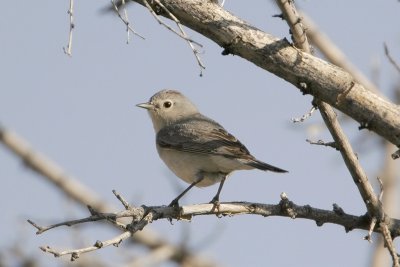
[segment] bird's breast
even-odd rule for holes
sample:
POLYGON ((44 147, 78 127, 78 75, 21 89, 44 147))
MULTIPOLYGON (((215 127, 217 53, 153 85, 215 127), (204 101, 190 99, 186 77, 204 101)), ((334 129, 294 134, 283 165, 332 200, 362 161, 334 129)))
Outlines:
POLYGON ((157 149, 160 157, 172 172, 174 172, 177 176, 183 180, 188 183, 192 183, 204 176, 204 179, 198 184, 195 186, 203 187, 212 185, 221 181, 223 177, 227 175, 235 169, 229 168, 221 168, 218 161, 213 155, 200 154, 184 152, 172 149, 168 149, 157 146, 157 149))

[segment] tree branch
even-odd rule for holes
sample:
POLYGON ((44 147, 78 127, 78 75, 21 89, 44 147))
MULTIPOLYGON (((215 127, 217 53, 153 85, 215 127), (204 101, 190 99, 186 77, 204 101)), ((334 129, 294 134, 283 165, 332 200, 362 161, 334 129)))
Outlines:
MULTIPOLYGON (((341 153, 344 160, 356 184, 367 207, 369 214, 372 216, 378 215, 380 206, 377 198, 373 191, 373 189, 369 182, 367 177, 360 165, 356 156, 352 149, 350 144, 341 127, 332 108, 327 104, 317 99, 315 101, 320 110, 323 119, 335 141, 337 148, 341 153)), ((298 22, 300 19, 297 13, 294 5, 292 1, 284 0, 277 0, 278 5, 282 10, 284 19, 286 20, 291 30, 293 38, 300 41, 294 42, 301 45, 300 49, 309 53, 310 49, 303 27, 298 22)), ((380 215, 379 218, 383 215, 380 215)))
MULTIPOLYGON (((55 185, 59 190, 78 203, 85 206, 89 205, 96 211, 100 211, 116 210, 116 208, 108 204, 100 198, 97 194, 77 181, 79 180, 67 174, 62 168, 43 155, 37 152, 23 139, 15 133, 7 130, 0 125, 0 142, 3 144, 26 164, 26 166, 39 174, 49 182, 55 185)), ((146 227, 145 230, 138 232, 132 237, 134 241, 151 249, 155 249, 161 246, 167 246, 174 251, 173 255, 170 259, 178 263, 186 262, 190 262, 192 266, 217 266, 216 263, 199 256, 187 249, 171 244, 157 233, 146 227)), ((116 226, 121 230, 121 225, 113 223, 116 226)), ((39 232, 43 232, 36 226, 32 222, 39 232)))
MULTIPOLYGON (((346 232, 356 229, 368 230, 370 225, 370 219, 368 215, 358 216, 347 214, 336 204, 333 205, 333 211, 325 210, 312 207, 309 205, 297 205, 288 199, 286 194, 282 193, 280 204, 267 204, 244 202, 228 202, 220 203, 219 209, 215 209, 213 204, 200 204, 183 206, 179 207, 157 206, 147 207, 145 206, 137 207, 129 205, 129 209, 125 204, 125 210, 115 213, 102 213, 96 212, 90 216, 82 219, 62 222, 54 225, 46 226, 39 226, 31 221, 30 222, 33 226, 39 230, 36 234, 41 234, 48 230, 62 226, 71 226, 83 223, 101 220, 106 220, 113 223, 119 218, 132 217, 132 222, 123 226, 124 232, 116 237, 105 241, 96 241, 94 245, 83 248, 60 251, 53 249, 48 246, 41 247, 42 250, 57 256, 71 255, 71 260, 77 259, 80 254, 90 252, 111 245, 115 245, 141 230, 146 226, 156 220, 164 219, 191 220, 197 216, 216 215, 216 217, 242 215, 260 215, 264 217, 277 216, 286 217, 294 219, 302 218, 315 221, 317 226, 321 226, 326 223, 330 223, 343 226, 346 232)), ((400 220, 390 218, 387 225, 386 234, 390 232, 392 239, 400 235, 400 220)), ((375 232, 382 232, 381 228, 377 227, 372 230, 375 232)))
POLYGON ((68 43, 66 49, 64 46, 63 49, 64 53, 69 56, 72 56, 72 45, 73 31, 75 27, 74 18, 74 0, 69 0, 69 8, 67 12, 67 13, 69 16, 70 23, 69 24, 69 30, 68 43))
POLYGON ((313 140, 306 139, 306 143, 307 142, 314 145, 318 145, 322 146, 331 147, 337 150, 340 150, 337 147, 335 142, 325 142, 321 140, 315 141, 311 141, 313 140))
POLYGON ((389 61, 397 71, 398 72, 400 73, 400 66, 394 59, 390 54, 388 47, 386 43, 384 43, 384 50, 385 54, 389 61))
MULTIPOLYGON (((237 55, 278 76, 293 84, 305 94, 311 94, 345 113, 357 121, 366 128, 377 133, 395 145, 400 146, 400 108, 392 103, 365 89, 361 84, 357 83, 351 75, 342 69, 318 58, 303 52, 289 44, 287 40, 281 40, 258 29, 230 13, 211 1, 195 0, 159 0, 162 4, 168 8, 182 24, 206 36, 224 48, 223 53, 237 55)), ((144 5, 143 0, 134 0, 140 4, 144 5)))
MULTIPOLYGON (((377 223, 379 224, 387 247, 392 257, 393 263, 393 267, 399 267, 399 260, 391 237, 385 221, 386 214, 384 213, 381 201, 375 194, 371 185, 354 152, 337 119, 334 111, 330 105, 317 99, 315 101, 321 113, 322 117, 332 136, 334 138, 336 147, 341 153, 347 167, 350 172, 354 182, 355 182, 367 208, 370 219, 370 226, 366 240, 371 241, 371 234, 377 223)), ((294 39, 294 43, 299 45, 302 50, 306 52, 311 51, 306 36, 305 31, 300 23, 297 22, 300 20, 293 2, 286 0, 276 0, 283 13, 283 16, 287 22, 291 30, 294 39)), ((381 187, 381 193, 383 193, 383 188, 381 187)))
POLYGON ((127 11, 125 5, 126 5, 124 0, 121 3, 121 5, 118 6, 115 2, 114 0, 111 0, 111 4, 113 5, 113 9, 122 22, 125 24, 127 33, 127 44, 129 44, 130 38, 130 32, 144 40, 145 38, 133 29, 130 24, 128 17, 127 11), (122 4, 124 15, 124 18, 120 13, 119 8, 122 4))

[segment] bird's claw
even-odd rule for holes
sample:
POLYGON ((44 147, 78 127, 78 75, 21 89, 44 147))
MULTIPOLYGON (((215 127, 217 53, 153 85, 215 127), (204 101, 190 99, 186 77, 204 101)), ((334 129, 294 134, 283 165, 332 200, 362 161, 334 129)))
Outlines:
POLYGON ((219 203, 219 198, 215 197, 208 203, 213 204, 213 206, 211 210, 212 211, 213 211, 217 210, 219 213, 220 201, 219 203))

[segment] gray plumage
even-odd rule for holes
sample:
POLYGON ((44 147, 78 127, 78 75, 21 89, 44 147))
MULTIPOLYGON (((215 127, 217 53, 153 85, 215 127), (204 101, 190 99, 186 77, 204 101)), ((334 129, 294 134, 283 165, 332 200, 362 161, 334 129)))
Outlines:
POLYGON ((227 175, 236 170, 258 169, 266 171, 281 172, 287 171, 263 162, 256 159, 241 142, 228 132, 219 124, 213 120, 199 113, 199 112, 193 103, 183 95, 177 91, 171 90, 163 90, 153 95, 148 103, 138 104, 139 107, 146 108, 149 112, 156 134, 156 144, 158 152, 165 164, 179 177, 192 185, 186 190, 171 203, 175 205, 181 196, 194 186, 208 186, 221 181, 220 187, 217 194, 213 199, 218 201, 219 193, 227 175))

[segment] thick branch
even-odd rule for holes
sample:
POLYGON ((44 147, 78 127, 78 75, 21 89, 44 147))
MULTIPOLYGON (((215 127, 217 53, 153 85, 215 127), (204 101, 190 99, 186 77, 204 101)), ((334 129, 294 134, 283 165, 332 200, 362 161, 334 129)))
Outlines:
MULTIPOLYGON (((369 212, 370 216, 378 216, 379 219, 383 216, 378 213, 382 212, 381 207, 370 183, 365 173, 359 163, 355 154, 336 117, 334 110, 327 104, 317 99, 315 102, 319 108, 323 119, 326 125, 334 139, 336 147, 340 151, 345 162, 357 186, 369 212)), ((284 17, 290 27, 295 44, 298 44, 299 48, 308 53, 309 53, 310 49, 305 32, 300 22, 300 18, 298 15, 293 2, 284 0, 276 0, 277 3, 282 11, 284 17)))
MULTIPOLYGON (((177 19, 184 25, 206 36, 224 48, 223 54, 233 54, 242 57, 286 80, 299 88, 302 92, 311 94, 345 113, 360 123, 363 127, 375 132, 394 144, 400 147, 400 108, 386 100, 367 90, 361 85, 348 73, 342 69, 318 58, 303 52, 289 44, 286 39, 278 39, 252 26, 210 1, 196 0, 160 0, 177 19)), ((142 0, 134 0, 142 5, 142 0)))
MULTIPOLYGON (((341 153, 344 160, 359 190, 368 210, 368 214, 371 218, 370 226, 366 240, 371 241, 372 232, 378 222, 387 247, 392 257, 393 263, 393 267, 399 267, 399 261, 392 238, 385 221, 384 222, 385 215, 381 203, 381 199, 383 192, 383 186, 381 180, 379 180, 381 184, 381 193, 379 199, 374 193, 371 185, 368 180, 366 175, 358 161, 357 157, 353 151, 349 142, 342 129, 341 128, 334 111, 329 104, 323 102, 316 99, 315 102, 319 108, 324 121, 335 141, 335 145, 341 153)), ((293 2, 285 0, 277 0, 277 2, 282 11, 284 17, 290 27, 296 47, 300 48, 305 52, 309 53, 310 49, 306 36, 302 26, 299 22, 300 18, 297 13, 293 2)))

